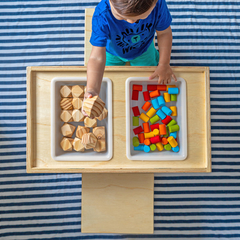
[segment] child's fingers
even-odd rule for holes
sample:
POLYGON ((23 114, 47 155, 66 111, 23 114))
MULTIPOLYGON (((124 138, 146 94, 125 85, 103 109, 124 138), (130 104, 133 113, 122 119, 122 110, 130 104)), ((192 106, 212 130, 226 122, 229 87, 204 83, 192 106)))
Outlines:
POLYGON ((177 79, 175 75, 173 73, 172 76, 175 82, 177 82, 177 79))
POLYGON ((155 71, 149 78, 149 80, 151 80, 155 78, 156 76, 157 78, 157 73, 155 71))

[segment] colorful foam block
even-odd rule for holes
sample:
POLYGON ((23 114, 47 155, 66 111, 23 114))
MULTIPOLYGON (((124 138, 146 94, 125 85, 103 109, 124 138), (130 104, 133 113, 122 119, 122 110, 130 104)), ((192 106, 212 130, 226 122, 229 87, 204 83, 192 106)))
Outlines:
POLYGON ((173 111, 172 112, 171 116, 177 116, 177 107, 176 106, 172 106, 169 108, 173 111))
POLYGON ((166 116, 166 118, 162 119, 162 124, 163 122, 166 126, 172 119, 170 116, 166 116))
POLYGON ((143 130, 142 126, 140 126, 138 127, 133 129, 134 134, 136 135, 143 132, 143 130))
POLYGON ((159 116, 157 115, 156 115, 151 118, 150 119, 151 124, 153 124, 160 120, 159 116))
POLYGON ((170 116, 172 112, 173 111, 169 108, 165 106, 164 105, 161 109, 165 114, 170 116))
POLYGON ((157 124, 154 124, 150 126, 152 132, 154 129, 159 129, 159 123, 155 123, 157 124))
POLYGON ((167 133, 166 129, 166 125, 164 124, 160 124, 159 127, 160 135, 165 135, 167 133))
POLYGON ((173 119, 167 124, 168 128, 170 126, 172 126, 178 123, 173 119))
POLYGON ((162 151, 164 148, 161 142, 157 142, 159 143, 156 143, 156 148, 157 146, 158 151, 162 151))
POLYGON ((163 145, 169 144, 168 143, 167 138, 163 137, 161 141, 163 145))
POLYGON ((132 100, 138 100, 139 92, 140 91, 133 90, 132 93, 132 100))
POLYGON ((177 146, 171 149, 175 152, 179 152, 180 148, 179 150, 179 146, 177 146))
POLYGON ((166 116, 162 111, 160 108, 156 113, 161 119, 165 119, 166 117, 166 116))
POLYGON ((175 141, 175 137, 174 139, 171 135, 170 137, 168 137, 167 141, 168 139, 168 141, 171 146, 171 147, 176 148, 174 147, 178 146, 178 144, 176 140, 175 141))
POLYGON ((147 85, 147 90, 149 91, 153 91, 157 90, 157 85, 147 85))
POLYGON ((145 139, 144 142, 144 144, 149 146, 151 143, 150 139, 145 139))
POLYGON ((166 144, 165 146, 164 144, 164 148, 168 151, 170 151, 172 147, 171 146, 170 144, 166 144))
POLYGON ((133 119, 133 126, 139 126, 139 118, 134 116, 133 119))
POLYGON ((145 91, 144 93, 143 91, 143 96, 145 101, 149 101, 150 100, 149 91, 145 91))
POLYGON ((151 150, 149 146, 145 145, 144 148, 144 152, 146 152, 147 153, 151 151, 149 150, 151 150))
POLYGON ((173 132, 169 134, 171 135, 170 136, 174 137, 176 140, 177 136, 177 132, 173 132))
POLYGON ((144 143, 145 137, 144 138, 144 133, 140 133, 139 132, 138 137, 140 143, 144 143))
POLYGON ((179 125, 175 124, 177 125, 170 126, 169 129, 170 133, 174 132, 179 131, 180 128, 179 125))
POLYGON ((167 87, 166 91, 170 90, 168 89, 171 88, 176 88, 176 85, 167 85, 167 87))
POLYGON ((160 135, 159 130, 160 129, 155 129, 151 132, 153 132, 154 136, 156 136, 160 135))
POLYGON ((154 114, 155 116, 156 111, 153 107, 151 108, 150 109, 146 114, 150 119, 154 114))
POLYGON ((150 132, 149 125, 149 123, 147 122, 145 123, 143 123, 144 134, 145 133, 146 133, 150 132))
POLYGON ((165 106, 165 101, 163 96, 159 96, 157 99, 160 106, 165 106))
POLYGON ((139 146, 139 139, 137 137, 133 137, 132 142, 133 140, 133 146, 135 147, 139 146))
POLYGON ((160 136, 157 136, 150 138, 151 143, 155 144, 156 143, 161 142, 161 137, 160 136))
POLYGON ((160 106, 158 100, 159 99, 154 99, 153 98, 152 103, 154 109, 158 109, 160 106))
POLYGON ((178 94, 179 93, 179 89, 177 87, 175 88, 168 88, 168 93, 171 94, 178 94))
POLYGON ((140 113, 142 114, 138 117, 145 122, 148 122, 149 121, 149 117, 144 113, 140 113))
POLYGON ((170 102, 171 101, 170 98, 170 94, 166 93, 164 93, 164 98, 165 102, 170 102))
POLYGON ((160 96, 160 91, 159 90, 155 90, 155 91, 150 92, 150 94, 149 94, 151 98, 154 98, 160 96))
POLYGON ((142 105, 142 109, 145 111, 149 111, 148 110, 152 104, 149 102, 145 102, 143 106, 142 105))
POLYGON ((170 96, 170 100, 173 101, 177 101, 177 95, 175 94, 171 94, 170 96))
POLYGON ((166 91, 166 85, 157 85, 157 90, 162 91, 166 91))
POLYGON ((132 107, 132 109, 134 116, 139 116, 140 114, 140 112, 138 106, 134 106, 136 107, 132 107))
POLYGON ((155 144, 151 144, 150 147, 151 151, 155 151, 156 149, 156 145, 155 144))
POLYGON ((135 151, 144 151, 144 144, 140 144, 139 146, 135 147, 134 148, 135 151))
POLYGON ((150 133, 144 133, 144 135, 145 139, 154 137, 154 136, 153 132, 148 132, 150 133))
POLYGON ((133 90, 140 91, 142 91, 142 87, 143 89, 142 85, 139 85, 133 84, 133 90))

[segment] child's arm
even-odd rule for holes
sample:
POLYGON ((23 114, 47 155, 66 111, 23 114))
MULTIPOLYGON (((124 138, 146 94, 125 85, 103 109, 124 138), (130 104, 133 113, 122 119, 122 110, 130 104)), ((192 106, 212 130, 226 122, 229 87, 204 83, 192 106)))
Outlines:
POLYGON ((167 84, 171 82, 171 78, 172 76, 176 82, 177 80, 177 79, 172 70, 170 66, 171 49, 172 45, 172 31, 170 26, 166 30, 162 31, 156 31, 157 33, 157 39, 159 50, 160 59, 159 57, 159 63, 155 71, 148 79, 152 79, 158 76, 159 77, 158 82, 162 84, 167 84))
MULTIPOLYGON (((90 97, 90 98, 94 96, 99 94, 101 87, 102 80, 105 67, 106 59, 106 48, 104 47, 99 47, 93 46, 87 66, 87 84, 86 91, 84 97, 84 99, 90 97)), ((86 116, 88 115, 82 109, 83 114, 86 116)))

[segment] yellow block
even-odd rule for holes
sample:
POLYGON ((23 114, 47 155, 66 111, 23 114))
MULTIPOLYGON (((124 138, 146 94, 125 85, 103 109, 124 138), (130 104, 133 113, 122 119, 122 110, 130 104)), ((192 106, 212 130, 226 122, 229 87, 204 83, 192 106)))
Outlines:
POLYGON ((168 139, 168 141, 171 146, 172 147, 176 147, 178 144, 176 140, 171 136, 169 137, 168 137, 167 141, 168 139))
POLYGON ((176 106, 172 106, 169 108, 173 111, 172 112, 171 116, 177 116, 177 107, 176 106))
POLYGON ((159 134, 159 129, 154 129, 153 132, 154 136, 158 136, 159 134))
POLYGON ((166 93, 164 93, 164 98, 165 102, 170 102, 171 101, 170 98, 170 94, 166 93))
POLYGON ((157 142, 159 143, 156 143, 156 148, 157 146, 158 151, 162 151, 164 148, 161 142, 157 142))
MULTIPOLYGON (((146 114, 150 119, 153 115, 156 115, 154 114, 158 111, 156 110, 152 107, 146 114)), ((170 98, 170 95, 169 96, 170 98)))
POLYGON ((148 132, 150 133, 144 133, 145 140, 147 137, 147 139, 150 138, 154 137, 154 133, 152 132, 148 132))
POLYGON ((169 88, 176 88, 176 85, 167 85, 166 91, 167 89, 167 92, 169 88))
POLYGON ((149 121, 149 117, 145 115, 147 114, 144 113, 140 113, 142 114, 138 117, 145 122, 148 122, 149 121))

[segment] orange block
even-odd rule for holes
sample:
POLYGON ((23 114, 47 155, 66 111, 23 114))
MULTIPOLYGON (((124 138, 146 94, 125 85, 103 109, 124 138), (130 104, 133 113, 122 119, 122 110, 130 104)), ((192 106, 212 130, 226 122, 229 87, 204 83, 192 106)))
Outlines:
POLYGON ((150 132, 149 123, 147 122, 145 123, 143 123, 144 134, 145 133, 149 133, 150 132))
POLYGON ((150 94, 149 94, 151 98, 154 98, 160 96, 160 91, 158 90, 154 90, 156 91, 150 92, 150 94))
POLYGON ((140 143, 144 143, 145 137, 144 138, 144 133, 140 133, 139 135, 138 133, 138 138, 140 143))
POLYGON ((150 139, 145 139, 144 142, 144 144, 149 146, 151 143, 150 139))
POLYGON ((165 135, 167 133, 166 130, 166 125, 164 124, 160 124, 159 127, 160 135, 165 135))
POLYGON ((166 91, 166 87, 167 89, 166 85, 157 85, 157 90, 162 91, 166 91))
POLYGON ((164 145, 168 144, 168 142, 167 138, 163 137, 162 140, 162 144, 164 145))
POLYGON ((145 102, 145 103, 142 107, 143 110, 146 111, 150 108, 151 104, 150 102, 145 102))

